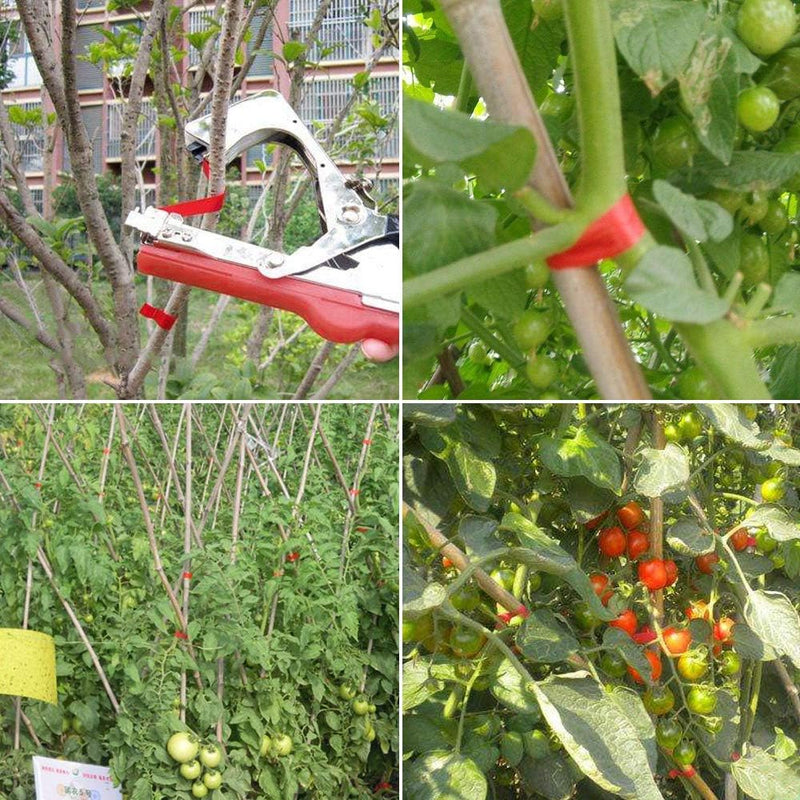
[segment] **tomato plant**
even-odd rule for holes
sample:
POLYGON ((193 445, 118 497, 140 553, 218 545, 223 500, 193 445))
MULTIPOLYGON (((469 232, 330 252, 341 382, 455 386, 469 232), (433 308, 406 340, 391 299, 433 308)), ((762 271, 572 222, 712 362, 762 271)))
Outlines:
POLYGON ((406 404, 404 410, 404 618, 450 632, 448 648, 432 650, 419 641, 404 644, 404 786, 408 797, 423 800, 450 796, 459 800, 624 797, 676 800, 724 795, 727 786, 785 797, 800 791, 796 745, 800 744, 800 720, 791 701, 799 672, 795 650, 800 644, 800 504, 795 489, 800 451, 791 444, 800 431, 800 410, 794 405, 696 405, 514 404, 506 403, 406 404), (649 510, 650 556, 635 562, 618 544, 633 533, 616 513, 632 501, 649 510), (737 550, 743 529, 748 541, 761 529, 771 531, 775 549, 767 556, 751 544, 737 550), (786 491, 780 503, 764 503, 760 484, 780 474, 786 491), (466 612, 452 604, 468 585, 477 589, 482 601, 466 612), (459 569, 443 570, 439 556, 444 544, 460 550, 459 569), (696 569, 694 559, 712 551, 721 557, 709 574, 696 569), (667 425, 686 431, 662 449, 657 446, 667 425), (457 630, 469 634, 459 654, 453 643, 457 630))
POLYGON ((797 308, 798 240, 800 49, 797 45, 797 2, 782 0, 595 0, 587 14, 585 0, 503 0, 500 13, 487 14, 483 0, 462 0, 457 4, 410 0, 404 8, 404 394, 427 400, 462 399, 685 399, 689 400, 794 398, 800 396, 800 373, 794 368, 800 343, 800 313, 797 308), (603 247, 599 230, 615 233, 615 246, 603 247))
MULTIPOLYGON (((19 745, 15 745, 15 699, 0 695, 0 799, 33 798, 32 754, 109 766, 125 797, 131 800, 264 797, 371 798, 376 783, 398 784, 398 566, 396 532, 399 515, 397 409, 370 405, 90 405, 1 406, 0 414, 0 628, 20 628, 27 612, 29 628, 54 635, 58 670, 58 704, 21 699, 19 745), (351 706, 357 696, 364 705, 362 716, 351 706)), ((427 634, 422 619, 403 634, 432 635, 433 619, 427 634)))

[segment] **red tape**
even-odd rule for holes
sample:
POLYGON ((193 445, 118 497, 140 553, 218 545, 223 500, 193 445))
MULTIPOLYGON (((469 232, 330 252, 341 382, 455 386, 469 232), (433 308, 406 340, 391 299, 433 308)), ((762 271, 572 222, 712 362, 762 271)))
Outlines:
POLYGON ((360 494, 360 490, 355 488, 351 488, 349 491, 350 494, 354 496, 360 494))
POLYGON ((515 611, 508 611, 498 615, 500 620, 507 624, 509 624, 512 619, 517 616, 521 616, 522 618, 526 618, 530 616, 530 612, 524 605, 520 605, 515 611))
POLYGON ((370 445, 372 444, 372 440, 370 439, 364 439, 363 442, 364 445, 370 445))
POLYGON ((190 580, 192 577, 192 573, 190 572, 183 572, 182 577, 187 580, 190 580))
POLYGON ((104 448, 103 450, 103 454, 106 455, 110 454, 111 451, 110 448, 104 448))
MULTIPOLYGON (((184 218, 202 214, 213 213, 219 211, 224 206, 225 200, 225 190, 222 193, 204 198, 199 198, 194 200, 181 202, 174 204, 160 207, 161 209, 169 212, 178 214, 184 218)), ((207 160, 202 161, 202 169, 206 177, 210 178, 210 166, 207 160)))
POLYGON ((145 302, 140 309, 140 313, 143 317, 151 319, 161 328, 168 331, 172 328, 177 320, 177 316, 171 315, 161 309, 156 308, 145 302))
POLYGON ((180 639, 187 640, 188 640, 188 635, 182 631, 178 630, 176 630, 174 634, 175 637, 180 639))
POLYGON ((37 483, 34 483, 34 487, 39 490, 41 490, 43 484, 39 482, 35 482, 37 483))
POLYGON ((612 258, 625 252, 635 245, 646 231, 630 196, 626 193, 611 209, 590 224, 575 244, 566 250, 547 259, 548 266, 552 269, 562 269, 592 266, 604 258, 612 258))

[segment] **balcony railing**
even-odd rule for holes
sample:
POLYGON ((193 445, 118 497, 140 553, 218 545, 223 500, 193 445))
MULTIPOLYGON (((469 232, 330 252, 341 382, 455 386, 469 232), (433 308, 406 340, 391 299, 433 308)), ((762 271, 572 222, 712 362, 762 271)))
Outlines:
MULTIPOLYGON (((136 157, 142 158, 153 157, 156 153, 156 144, 157 114, 155 109, 149 101, 143 99, 136 129, 136 157)), ((120 104, 113 104, 108 107, 106 147, 107 158, 112 159, 121 157, 121 139, 122 117, 124 110, 124 106, 120 104)))

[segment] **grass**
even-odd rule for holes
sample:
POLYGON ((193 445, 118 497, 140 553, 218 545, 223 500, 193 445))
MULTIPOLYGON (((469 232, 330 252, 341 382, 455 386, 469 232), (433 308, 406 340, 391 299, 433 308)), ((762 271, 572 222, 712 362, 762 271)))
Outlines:
MULTIPOLYGON (((171 384, 175 390, 192 398, 227 399, 285 399, 291 396, 322 340, 311 332, 305 333, 262 374, 246 362, 243 348, 258 311, 255 305, 233 299, 225 311, 193 376, 180 375, 183 380, 171 384), (248 398, 234 396, 237 386, 251 393, 248 398)), ((3 366, 3 380, 0 384, 0 400, 49 400, 59 398, 57 382, 50 366, 51 353, 4 316, 0 316, 0 359, 3 366)), ((397 399, 399 390, 399 365, 397 360, 382 365, 372 364, 360 358, 348 370, 330 395, 328 399, 397 399)), ((75 338, 78 361, 88 376, 106 369, 95 333, 90 329, 77 306, 73 304, 70 317, 78 332, 75 338)), ((188 335, 188 352, 192 351, 217 300, 217 295, 196 289, 192 294, 188 335)), ((27 276, 48 331, 53 332, 52 317, 42 283, 35 272, 27 276)), ((19 288, 8 275, 0 278, 0 290, 7 299, 27 310, 28 306, 19 288)), ((90 399, 114 400, 113 390, 96 378, 88 378, 87 394, 90 399)), ((347 351, 347 345, 338 345, 313 388, 318 389, 347 351)), ((147 398, 155 398, 156 373, 151 370, 146 387, 147 398)), ((105 308, 109 305, 108 285, 98 284, 97 291, 105 308)), ((283 325, 292 329, 300 322, 296 316, 282 313, 283 325)), ((265 354, 276 340, 272 333, 264 344, 265 354)), ((140 302, 145 300, 145 282, 139 283, 140 302)), ((143 341, 147 334, 147 324, 142 319, 141 328, 143 341)))

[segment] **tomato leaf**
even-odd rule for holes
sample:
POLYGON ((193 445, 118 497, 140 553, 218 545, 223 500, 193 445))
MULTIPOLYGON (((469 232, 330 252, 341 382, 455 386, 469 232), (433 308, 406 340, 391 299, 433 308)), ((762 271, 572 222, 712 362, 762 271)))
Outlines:
POLYGON ((554 676, 535 684, 535 690, 543 715, 581 771, 602 788, 628 800, 663 800, 650 771, 648 757, 637 730, 620 708, 606 693, 601 685, 584 673, 554 676))
POLYGON ((786 596, 778 592, 756 590, 748 593, 744 608, 744 617, 754 633, 779 654, 788 656, 796 668, 800 668, 800 619, 797 611, 786 596))
POLYGON ((674 247, 658 246, 646 253, 634 270, 626 280, 624 285, 630 297, 652 312, 672 321, 703 324, 722 318, 728 309, 729 303, 715 293, 701 288, 698 284, 691 264, 686 254, 674 247))
POLYGON ((515 642, 527 658, 540 663, 557 663, 565 660, 571 655, 579 651, 580 646, 577 640, 563 623, 548 609, 538 609, 523 621, 516 636, 515 642))
POLYGON ((750 745, 740 759, 731 763, 730 769, 739 787, 743 793, 754 800, 786 800, 787 798, 800 796, 800 774, 785 763, 775 758, 760 748, 750 745))
POLYGON ((770 447, 765 454, 768 458, 779 461, 790 466, 800 466, 800 450, 788 445, 780 439, 775 439, 770 447))
POLYGON ((437 106, 405 97, 403 106, 404 120, 404 158, 410 163, 428 169, 447 164, 457 164, 466 175, 476 176, 485 189, 492 191, 517 189, 526 182, 535 160, 536 144, 531 133, 526 129, 493 121, 476 119, 460 112, 441 109, 437 106))
POLYGON ((732 404, 713 403, 711 404, 698 404, 697 409, 711 424, 727 437, 748 448, 762 450, 768 447, 771 437, 761 432, 758 425, 755 421, 748 420, 739 407, 732 404))
POLYGON ((538 701, 530 686, 526 686, 521 676, 514 666, 505 658, 499 665, 490 689, 493 696, 504 705, 514 711, 521 714, 536 714, 540 712, 538 701))
POLYGON ((618 453, 605 439, 588 426, 581 426, 572 435, 566 434, 557 438, 547 438, 540 441, 539 454, 544 465, 557 475, 568 477, 583 477, 601 488, 607 488, 619 495, 622 476, 621 465, 618 453))
POLYGON ((779 348, 775 356, 775 360, 770 369, 770 389, 774 399, 792 399, 800 396, 800 348, 796 344, 779 348))
POLYGON ((770 505, 760 505, 752 514, 743 520, 742 525, 749 530, 756 530, 761 527, 766 527, 771 537, 778 541, 788 541, 800 539, 800 525, 785 511, 780 506, 770 505))
POLYGON ((444 688, 444 683, 431 676, 429 669, 429 664, 421 660, 410 660, 403 665, 403 710, 407 711, 420 705, 444 688))
MULTIPOLYGON (((736 751, 739 732, 740 718, 739 704, 729 692, 723 689, 716 689, 717 705, 712 715, 722 720, 722 727, 715 735, 698 725, 694 730, 694 734, 713 758, 721 762, 728 761, 732 752, 736 751)), ((738 625, 737 627, 737 652, 738 650, 738 625)))
POLYGON ((573 797, 576 783, 574 772, 569 762, 561 752, 550 753, 545 759, 537 759, 527 756, 521 761, 517 768, 522 786, 529 795, 540 795, 550 800, 568 800, 573 797))
POLYGON ((471 556, 481 557, 504 546, 495 535, 498 525, 496 520, 486 517, 481 517, 474 515, 467 515, 460 520, 458 527, 459 537, 464 541, 466 553, 471 556))
POLYGON ((692 517, 684 517, 679 519, 669 527, 667 534, 667 543, 681 555, 697 556, 714 551, 713 538, 703 530, 697 521, 692 517))
POLYGON ((699 242, 704 242, 708 240, 721 241, 728 237, 733 232, 733 219, 730 213, 714 202, 697 199, 685 193, 663 180, 656 180, 653 185, 654 196, 676 227, 692 239, 699 242))
POLYGON ((536 25, 533 24, 533 12, 530 0, 500 0, 511 39, 517 52, 521 65, 531 87, 540 87, 549 79, 561 53, 561 45, 563 38, 563 23, 548 23, 540 19, 536 25))
POLYGON ((669 441, 664 449, 644 448, 639 451, 640 462, 634 480, 636 491, 648 497, 657 497, 672 489, 684 486, 688 480, 690 475, 688 456, 683 448, 669 441))
POLYGON ((707 11, 701 4, 688 4, 674 0, 651 0, 645 4, 637 0, 616 0, 612 5, 613 25, 617 45, 624 58, 650 89, 653 95, 657 94, 686 68, 704 25, 707 11))
POLYGON ((445 427, 456 421, 456 407, 453 403, 430 404, 405 404, 403 408, 403 417, 404 421, 423 424, 432 427, 445 427))
POLYGON ((649 675, 652 668, 641 647, 633 641, 627 633, 617 628, 607 627, 603 636, 603 646, 607 649, 616 651, 625 659, 626 663, 642 675, 649 675))
POLYGON ((658 749, 655 734, 655 727, 651 718, 644 707, 639 695, 626 687, 616 686, 609 691, 609 696, 620 708, 629 721, 637 730, 640 740, 646 751, 651 772, 655 773, 658 762, 658 749))
POLYGON ((778 153, 760 150, 735 151, 729 164, 725 165, 709 154, 701 153, 695 158, 690 172, 684 173, 691 190, 701 193, 711 187, 736 190, 740 192, 751 191, 767 191, 779 188, 796 175, 798 159, 796 154, 778 153))
POLYGON ((613 502, 613 495, 606 490, 601 489, 582 477, 565 480, 568 487, 568 492, 570 499, 570 511, 575 519, 581 525, 594 519, 600 514, 611 506, 613 502))
POLYGON ((796 313, 800 313, 800 274, 792 271, 781 276, 775 288, 771 309, 778 311, 786 311, 796 313))
POLYGON ((735 630, 735 641, 736 651, 742 658, 757 661, 766 661, 773 660, 778 657, 773 648, 763 642, 751 629, 746 622, 741 621, 736 623, 735 630))

